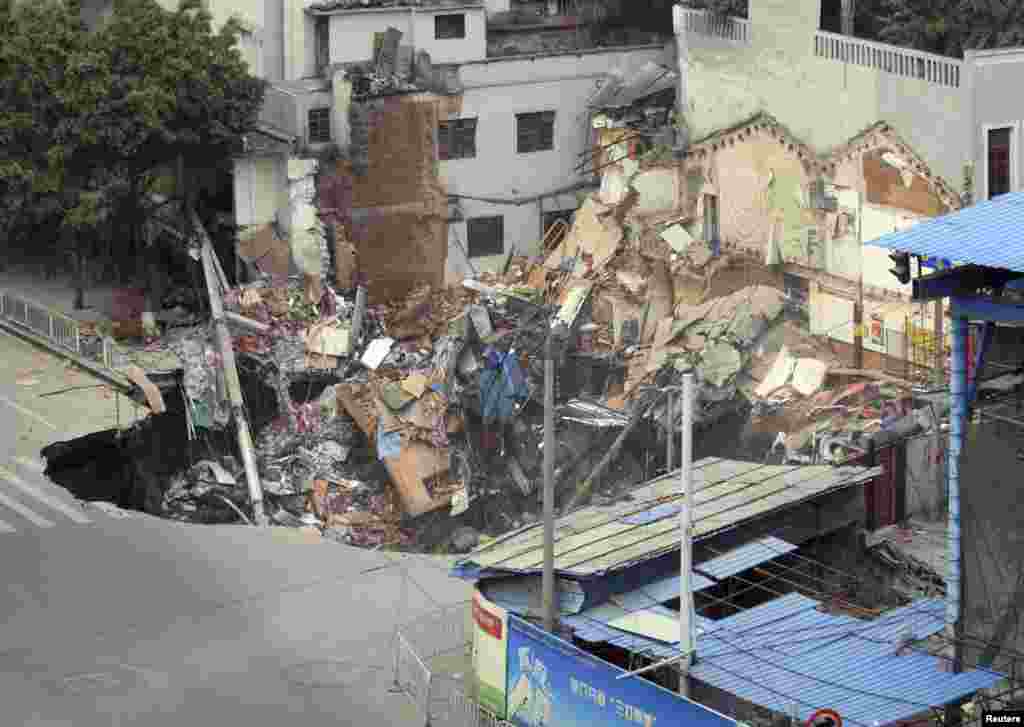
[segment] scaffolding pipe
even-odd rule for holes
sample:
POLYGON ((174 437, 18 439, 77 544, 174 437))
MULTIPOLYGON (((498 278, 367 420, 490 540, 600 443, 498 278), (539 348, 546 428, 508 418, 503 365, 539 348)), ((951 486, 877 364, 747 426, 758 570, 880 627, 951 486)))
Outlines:
POLYGON ((954 303, 951 336, 952 340, 950 386, 950 404, 951 408, 947 482, 948 512, 948 548, 946 588, 946 623, 954 627, 960 621, 961 605, 961 534, 960 511, 960 459, 963 447, 968 403, 968 371, 967 352, 968 320, 961 316, 954 303))

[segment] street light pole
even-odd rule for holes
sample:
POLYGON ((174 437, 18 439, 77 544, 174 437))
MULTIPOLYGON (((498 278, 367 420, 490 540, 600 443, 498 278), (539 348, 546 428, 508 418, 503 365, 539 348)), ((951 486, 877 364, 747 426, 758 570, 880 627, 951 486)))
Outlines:
POLYGON ((556 445, 554 426, 554 391, 556 359, 560 357, 562 340, 566 333, 564 325, 559 323, 549 331, 545 348, 544 373, 544 440, 543 463, 543 549, 542 604, 545 629, 554 634, 556 630, 558 609, 555 588, 554 565, 554 474, 556 445))

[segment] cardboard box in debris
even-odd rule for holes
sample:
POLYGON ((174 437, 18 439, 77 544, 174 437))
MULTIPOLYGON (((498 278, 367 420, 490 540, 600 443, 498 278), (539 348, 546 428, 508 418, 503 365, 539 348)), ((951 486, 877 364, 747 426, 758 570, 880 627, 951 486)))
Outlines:
MULTIPOLYGON (((735 286, 728 294, 711 297, 713 276, 734 263, 729 254, 716 254, 679 224, 680 213, 638 216, 650 191, 631 189, 629 178, 616 178, 623 189, 610 188, 586 198, 570 226, 552 227, 535 258, 508 256, 501 274, 483 273, 457 287, 435 290, 424 284, 400 301, 360 308, 354 293, 295 279, 272 278, 231 291, 224 299, 230 312, 265 326, 261 333, 241 326, 234 341, 239 354, 276 363, 278 396, 288 396, 287 377, 323 375, 331 382, 316 403, 279 405, 291 428, 315 434, 318 418, 349 417, 375 449, 390 478, 391 492, 403 513, 413 517, 445 507, 460 515, 474 498, 472 463, 516 428, 506 426, 521 417, 539 415, 539 407, 526 405, 542 398, 544 341, 550 328, 559 321, 570 327, 569 345, 559 364, 559 402, 581 416, 622 427, 644 384, 678 383, 683 372, 694 371, 699 385, 696 422, 709 424, 722 404, 742 395, 762 403, 761 414, 773 415, 788 456, 799 457, 816 444, 815 434, 829 426, 849 427, 850 417, 821 422, 819 412, 849 411, 850 402, 900 397, 900 381, 852 390, 860 372, 844 371, 828 380, 837 363, 824 344, 784 319, 784 292, 768 285, 735 286), (780 405, 807 400, 814 405, 791 420, 778 420, 780 405), (578 406, 585 399, 598 409, 578 406)), ((517 457, 495 458, 521 490, 529 492, 539 472, 528 475, 517 457)), ((188 395, 201 400, 203 390, 220 391, 216 375, 188 395)), ((224 421, 223 409, 210 405, 205 425, 224 421)), ((647 413, 662 427, 665 413, 654 408, 647 413)), ((209 357, 195 353, 194 366, 209 365, 209 357)), ((326 477, 313 471, 304 489, 326 477)), ((319 513, 324 505, 315 498, 309 509, 319 513)), ((349 525, 360 518, 349 514, 339 520, 349 525)), ((862 429, 877 425, 881 415, 864 423, 862 429)), ((346 256, 346 268, 358 264, 346 256)))

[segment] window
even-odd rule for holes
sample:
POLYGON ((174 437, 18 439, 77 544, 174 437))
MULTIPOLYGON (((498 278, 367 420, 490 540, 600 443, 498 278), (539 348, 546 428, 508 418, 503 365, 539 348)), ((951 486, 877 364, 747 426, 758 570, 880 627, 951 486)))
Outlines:
POLYGON ((328 17, 322 16, 317 16, 315 26, 315 48, 318 72, 322 71, 329 63, 329 28, 328 17))
POLYGON ((555 112, 551 111, 516 114, 517 153, 526 153, 549 150, 553 149, 553 137, 555 112))
POLYGON ((504 254, 503 220, 502 216, 474 218, 467 220, 468 257, 474 258, 504 254))
POLYGON ((465 14, 445 14, 445 15, 435 15, 435 39, 460 39, 466 37, 465 24, 465 14))
POLYGON ((315 108, 308 111, 308 138, 311 143, 316 143, 329 142, 331 139, 330 124, 330 108, 315 108))
POLYGON ((472 158, 476 156, 475 136, 477 119, 458 119, 440 122, 438 132, 439 159, 443 160, 472 158))
POLYGON ((704 240, 710 244, 713 251, 717 254, 720 240, 719 235, 719 213, 717 195, 704 194, 703 236, 704 240))
POLYGON ((1015 155, 1012 153, 1013 133, 1013 127, 987 129, 987 149, 986 153, 987 171, 987 198, 991 198, 1011 192, 1013 174, 1012 161, 1015 155))

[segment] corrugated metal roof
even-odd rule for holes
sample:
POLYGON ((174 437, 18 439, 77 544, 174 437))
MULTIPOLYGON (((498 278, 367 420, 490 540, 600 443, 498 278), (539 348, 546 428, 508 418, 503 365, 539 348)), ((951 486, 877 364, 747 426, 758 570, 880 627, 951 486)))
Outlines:
POLYGON ((909 623, 913 638, 919 639, 943 629, 941 600, 923 600, 869 622, 820 612, 815 601, 793 594, 718 622, 699 639, 697 660, 690 672, 693 677, 754 703, 785 714, 796 704, 801 721, 822 705, 837 709, 845 721, 867 727, 895 722, 997 683, 1003 675, 977 670, 956 674, 944 672, 941 660, 915 651, 901 656, 896 653, 900 633, 909 623))
MULTIPOLYGON (((791 465, 771 465, 714 458, 706 458, 694 464, 694 536, 699 540, 780 509, 789 507, 839 489, 866 483, 881 473, 880 468, 791 465)), ((677 548, 679 543, 678 519, 667 517, 634 525, 623 519, 661 505, 675 505, 680 499, 678 473, 671 473, 651 481, 632 492, 633 502, 608 506, 588 506, 562 517, 555 523, 555 569, 564 575, 591 576, 650 559, 677 548)), ((478 566, 484 572, 539 572, 543 562, 543 529, 539 523, 506 534, 464 558, 455 569, 478 566)))
MULTIPOLYGON (((487 599, 505 609, 528 616, 531 609, 538 610, 542 586, 540 576, 517 576, 509 578, 488 581, 480 584, 480 588, 487 599)), ((580 612, 585 599, 585 593, 578 583, 565 579, 556 579, 560 614, 575 614, 580 612)))
POLYGON ((958 264, 971 264, 1024 272, 1024 192, 1007 194, 979 203, 956 212, 923 221, 906 230, 887 234, 865 244, 920 255, 948 259, 958 264))
MULTIPOLYGON (((692 574, 692 590, 696 592, 712 587, 715 582, 757 566, 774 558, 797 549, 794 545, 772 536, 768 536, 759 540, 740 546, 717 557, 699 564, 695 568, 699 571, 692 574)), ((632 610, 644 608, 669 601, 679 596, 681 585, 679 575, 672 575, 654 581, 634 590, 615 597, 626 608, 632 610)))
POLYGON ((742 572, 763 563, 796 550, 797 546, 772 536, 768 536, 758 540, 747 543, 717 557, 696 566, 700 573, 707 575, 716 580, 720 580, 742 572))
MULTIPOLYGON (((944 604, 939 599, 924 599, 869 621, 823 612, 820 603, 795 592, 716 622, 698 616, 698 658, 690 670, 691 676, 761 706, 786 714, 796 705, 800 721, 824 705, 838 710, 845 721, 864 727, 889 724, 996 684, 1004 675, 979 669, 955 674, 945 672, 940 659, 915 651, 897 656, 898 640, 909 625, 912 639, 922 639, 943 629, 944 604)), ((606 604, 577 615, 563 617, 562 622, 572 627, 577 638, 592 643, 607 643, 657 659, 679 655, 678 642, 670 643, 609 626, 627 613, 617 604, 606 604)), ((677 619, 678 614, 662 606, 643 611, 677 619)))

